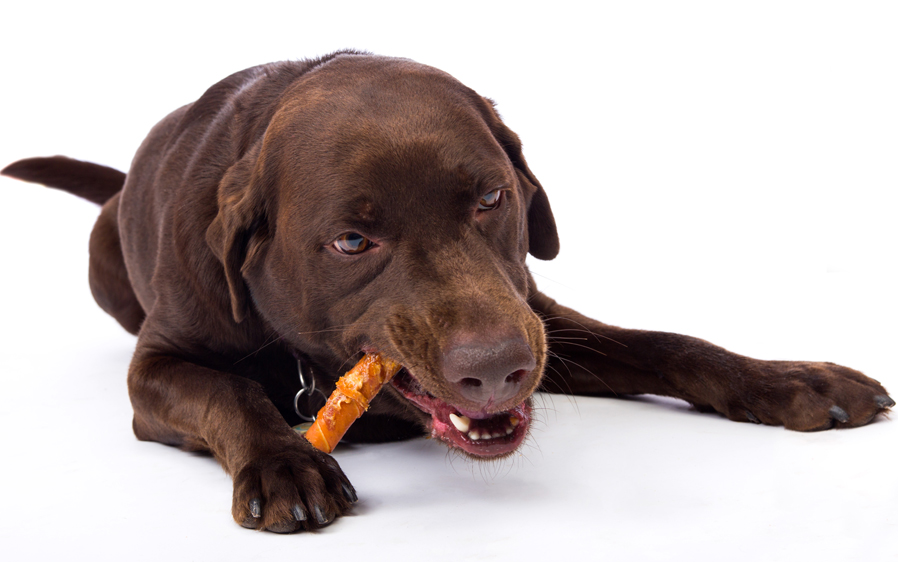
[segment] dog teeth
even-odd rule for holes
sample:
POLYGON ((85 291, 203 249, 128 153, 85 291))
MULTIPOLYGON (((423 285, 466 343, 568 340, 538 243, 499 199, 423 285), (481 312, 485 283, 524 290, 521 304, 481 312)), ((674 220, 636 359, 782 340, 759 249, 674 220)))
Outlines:
POLYGON ((453 413, 449 414, 450 420, 457 430, 463 433, 467 433, 470 427, 470 418, 463 416, 459 416, 453 413))
POLYGON ((449 413, 449 419, 452 424, 460 433, 464 434, 472 441, 495 439, 509 435, 513 433, 516 426, 520 423, 520 419, 512 416, 507 421, 504 427, 493 427, 492 429, 480 428, 471 429, 472 420, 466 416, 453 413, 449 413))

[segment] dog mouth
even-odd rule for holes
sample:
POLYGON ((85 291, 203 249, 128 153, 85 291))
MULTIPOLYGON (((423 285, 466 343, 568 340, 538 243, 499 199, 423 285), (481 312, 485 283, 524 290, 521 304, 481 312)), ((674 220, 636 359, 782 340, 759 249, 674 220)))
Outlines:
POLYGON ((458 408, 430 394, 404 367, 391 380, 392 386, 407 399, 420 409, 432 417, 431 436, 439 439, 475 457, 492 458, 509 455, 519 447, 527 435, 531 419, 531 408, 529 399, 506 411, 492 414, 464 413, 458 408))

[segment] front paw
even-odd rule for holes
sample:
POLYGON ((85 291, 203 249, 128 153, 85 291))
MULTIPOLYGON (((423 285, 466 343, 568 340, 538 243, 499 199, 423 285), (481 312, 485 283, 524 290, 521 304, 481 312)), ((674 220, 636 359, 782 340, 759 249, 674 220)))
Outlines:
POLYGON ((857 371, 831 363, 759 361, 750 369, 751 375, 741 379, 739 384, 734 385, 738 390, 718 409, 733 420, 784 426, 788 429, 800 431, 811 431, 867 425, 877 414, 888 411, 895 403, 881 384, 857 371))
POLYGON ((297 443, 273 453, 261 454, 238 471, 234 477, 234 487, 232 513, 235 521, 247 528, 284 533, 320 528, 330 523, 337 517, 346 513, 357 499, 356 492, 334 459, 304 443, 297 443))

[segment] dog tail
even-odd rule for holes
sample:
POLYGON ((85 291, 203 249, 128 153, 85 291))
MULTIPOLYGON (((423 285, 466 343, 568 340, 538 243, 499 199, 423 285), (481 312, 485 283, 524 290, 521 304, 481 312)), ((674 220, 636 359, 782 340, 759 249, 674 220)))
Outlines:
POLYGON ((95 203, 102 205, 122 189, 127 174, 118 170, 101 165, 77 160, 62 156, 28 158, 17 161, 4 168, 0 174, 62 190, 81 197, 95 203))

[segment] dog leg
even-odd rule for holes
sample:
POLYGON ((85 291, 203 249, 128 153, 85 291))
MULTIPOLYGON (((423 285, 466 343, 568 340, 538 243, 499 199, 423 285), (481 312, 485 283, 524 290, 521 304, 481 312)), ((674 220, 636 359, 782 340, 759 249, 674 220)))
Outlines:
POLYGON ((764 361, 738 355, 699 339, 671 333, 623 329, 598 322, 561 305, 539 292, 533 292, 529 304, 544 318, 551 356, 543 384, 544 391, 592 395, 656 394, 684 399, 702 411, 716 411, 733 420, 784 426, 789 429, 807 431, 865 425, 895 404, 881 384, 857 371, 831 363, 764 361))
POLYGON ((145 317, 145 313, 135 294, 128 277, 122 252, 117 219, 121 191, 118 192, 105 203, 95 224, 90 237, 89 284, 95 300, 102 309, 112 316, 130 333, 137 334, 145 317))
POLYGON ((128 375, 129 392, 134 410, 134 432, 139 439, 156 441, 194 451, 209 451, 234 479, 232 514, 237 522, 245 527, 278 532, 289 532, 323 526, 347 511, 357 498, 351 485, 333 458, 317 450, 289 426, 258 383, 236 375, 208 368, 162 352, 140 341, 128 375))

